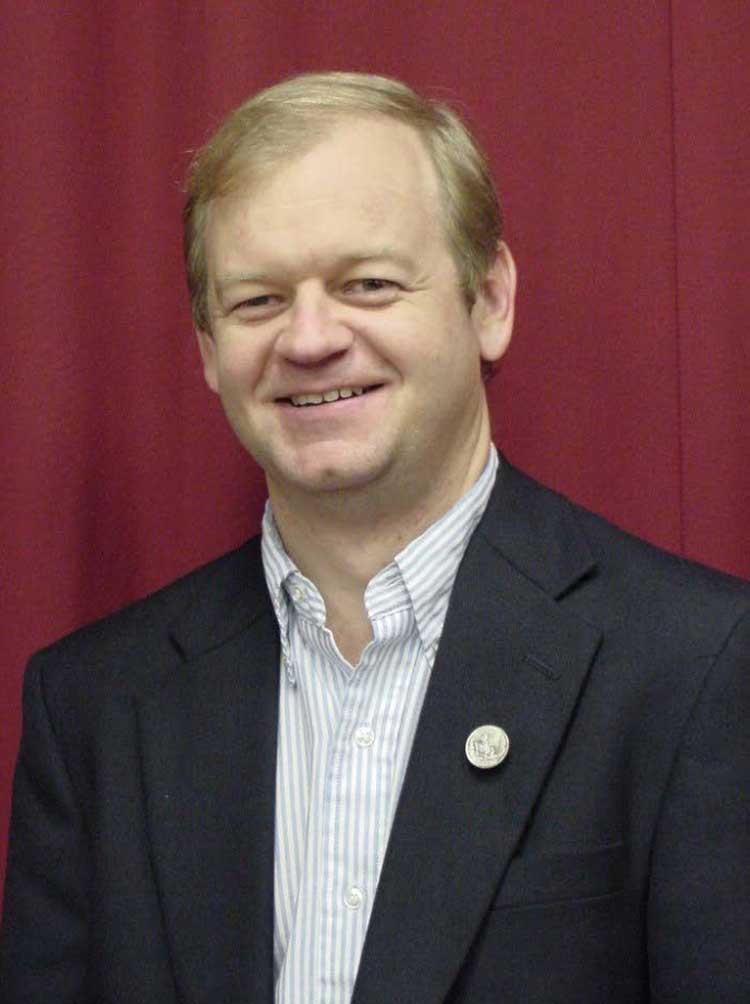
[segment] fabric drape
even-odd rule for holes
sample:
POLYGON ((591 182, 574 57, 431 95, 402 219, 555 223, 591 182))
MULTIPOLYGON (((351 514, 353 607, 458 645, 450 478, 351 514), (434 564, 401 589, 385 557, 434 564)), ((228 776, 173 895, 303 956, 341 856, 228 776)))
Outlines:
POLYGON ((465 110, 491 158, 521 279, 514 345, 490 386, 496 441, 514 462, 571 497, 662 546, 738 574, 750 576, 750 282, 750 135, 746 129, 750 89, 750 11, 743 1, 603 4, 595 0, 401 3, 337 0, 325 7, 211 0, 127 4, 27 2, 0 9, 2 121, 0 290, 5 330, 0 366, 1 516, 0 833, 5 833, 12 766, 19 737, 21 676, 29 652, 221 552, 257 530, 264 491, 261 475, 228 433, 217 401, 205 391, 191 329, 180 249, 181 179, 190 155, 229 109, 258 87, 300 71, 339 68, 392 74, 465 110))

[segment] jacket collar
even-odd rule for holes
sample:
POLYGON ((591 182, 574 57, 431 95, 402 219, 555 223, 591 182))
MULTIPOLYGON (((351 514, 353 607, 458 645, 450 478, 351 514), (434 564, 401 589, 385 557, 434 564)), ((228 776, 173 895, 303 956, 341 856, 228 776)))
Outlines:
POLYGON ((404 998, 403 980, 408 972, 410 1002, 421 1004, 445 999, 478 932, 523 834, 571 718, 600 641, 599 630, 566 611, 564 600, 596 567, 570 505, 504 464, 491 500, 458 573, 439 650, 420 719, 380 879, 352 1004, 371 1004, 404 998), (486 724, 500 724, 511 738, 508 758, 494 770, 480 771, 470 765, 465 754, 466 738, 475 727, 486 724))
MULTIPOLYGON (((489 504, 460 566, 397 811, 355 987, 354 1004, 375 1004, 403 998, 403 973, 409 973, 409 1000, 417 1004, 445 998, 516 849, 571 716, 599 642, 599 631, 566 611, 564 600, 596 567, 571 506, 503 463, 489 504), (487 722, 504 726, 511 739, 509 758, 496 770, 479 772, 468 764, 463 749, 470 730, 487 722)), ((138 707, 149 832, 178 991, 187 1004, 211 1000, 272 1002, 273 998, 273 841, 279 653, 278 633, 262 570, 258 540, 229 558, 213 576, 198 577, 194 604, 175 621, 171 635, 182 660, 161 691, 138 707)))
POLYGON ((260 537, 255 537, 242 547, 209 566, 205 574, 199 572, 195 577, 191 600, 181 614, 176 617, 170 628, 171 638, 178 651, 185 659, 190 660, 210 651, 216 650, 251 627, 255 620, 266 616, 272 610, 264 581, 260 551, 260 537))
POLYGON ((277 625, 265 588, 257 541, 252 542, 208 571, 195 576, 194 602, 174 622, 171 635, 181 659, 170 669, 162 689, 139 703, 137 710, 148 829, 178 998, 186 1004, 268 1002, 273 1000, 273 913, 274 809, 279 652, 277 625))
POLYGON ((493 548, 509 565, 551 597, 558 599, 595 569, 596 563, 588 542, 581 529, 573 506, 563 497, 535 482, 504 460, 499 469, 494 491, 478 531, 493 548))

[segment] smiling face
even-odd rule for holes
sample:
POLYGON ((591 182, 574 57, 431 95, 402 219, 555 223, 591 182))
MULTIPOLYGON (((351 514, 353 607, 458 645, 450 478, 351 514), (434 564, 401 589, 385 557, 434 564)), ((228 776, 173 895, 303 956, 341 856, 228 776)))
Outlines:
POLYGON ((275 169, 262 181, 237 187, 211 204, 205 234, 211 332, 198 332, 207 383, 219 394, 234 432, 265 470, 272 498, 301 499, 311 493, 364 490, 382 498, 432 492, 438 483, 471 483, 486 459, 490 433, 479 363, 503 353, 510 336, 514 277, 511 257, 504 249, 472 309, 468 311, 442 230, 439 187, 431 161, 415 131, 391 119, 341 119, 327 138, 300 157, 275 169))

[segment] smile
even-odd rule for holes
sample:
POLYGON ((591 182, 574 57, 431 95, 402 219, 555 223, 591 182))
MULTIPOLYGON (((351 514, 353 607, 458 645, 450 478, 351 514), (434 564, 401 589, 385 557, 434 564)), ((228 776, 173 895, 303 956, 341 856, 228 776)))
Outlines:
POLYGON ((361 385, 356 387, 344 387, 330 390, 320 393, 309 393, 296 395, 292 395, 289 399, 294 407, 302 407, 332 403, 342 399, 361 396, 372 388, 363 388, 361 385))

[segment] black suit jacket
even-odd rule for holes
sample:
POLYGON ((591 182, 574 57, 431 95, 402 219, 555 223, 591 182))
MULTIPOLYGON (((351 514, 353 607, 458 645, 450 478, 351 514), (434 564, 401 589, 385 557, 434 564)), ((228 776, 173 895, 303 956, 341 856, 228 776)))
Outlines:
MULTIPOLYGON (((459 571, 388 846, 354 994, 354 1004, 685 1002, 745 1002, 750 999, 750 737, 750 587, 653 549, 533 483, 506 464, 459 571), (510 756, 495 770, 476 771, 463 754, 467 734, 485 722, 501 724, 510 736, 510 756)), ((59 643, 33 659, 26 677, 24 731, 16 778, 0 969, 3 1004, 270 1004, 273 997, 273 831, 279 650, 276 621, 264 585, 258 540, 151 597, 59 643)))

